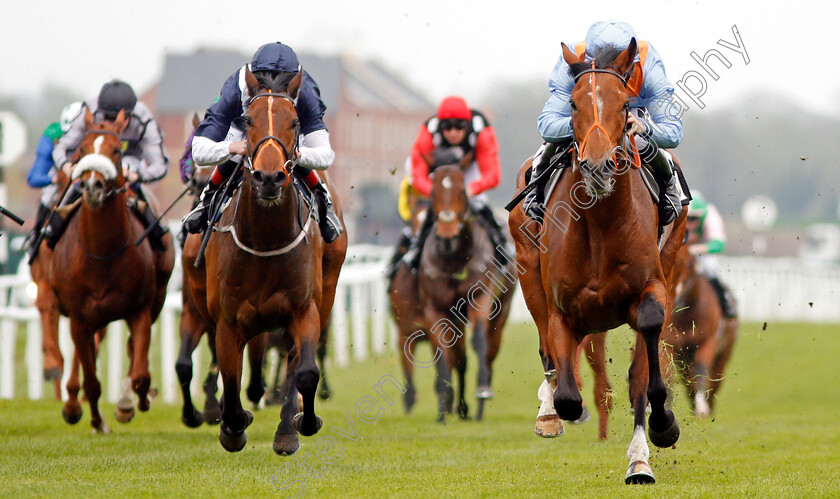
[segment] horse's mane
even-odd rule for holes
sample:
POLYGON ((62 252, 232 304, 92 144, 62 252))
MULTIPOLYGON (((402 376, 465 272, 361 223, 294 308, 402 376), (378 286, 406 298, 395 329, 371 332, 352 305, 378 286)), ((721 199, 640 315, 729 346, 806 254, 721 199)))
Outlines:
POLYGON ((269 71, 255 71, 253 74, 259 83, 260 87, 275 93, 282 93, 286 90, 290 82, 297 74, 297 72, 269 71))
MULTIPOLYGON (((594 54, 592 58, 595 62, 595 68, 600 69, 606 69, 608 68, 615 69, 610 66, 615 60, 626 48, 621 48, 611 44, 607 44, 598 49, 594 54)), ((585 70, 593 68, 591 62, 580 62, 569 66, 569 73, 575 81, 578 76, 585 70)))

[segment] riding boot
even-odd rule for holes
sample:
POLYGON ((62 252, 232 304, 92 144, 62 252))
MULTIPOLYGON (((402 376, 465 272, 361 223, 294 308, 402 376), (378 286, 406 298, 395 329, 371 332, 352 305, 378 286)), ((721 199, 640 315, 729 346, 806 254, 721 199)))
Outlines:
POLYGON ((220 187, 210 180, 206 185, 201 194, 198 203, 194 209, 183 218, 182 222, 184 227, 188 233, 196 234, 204 231, 208 223, 208 210, 213 198, 220 187))
POLYGON ((410 229, 407 225, 403 230, 394 252, 385 270, 385 273, 389 281, 393 281, 396 274, 399 263, 410 247, 411 239, 410 229))
POLYGON ((416 272, 418 268, 423 246, 434 224, 434 217, 431 208, 429 208, 420 228, 412 238, 408 250, 402 258, 412 272, 416 272))
POLYGON ((343 232, 343 227, 340 220, 335 211, 330 194, 323 182, 319 182, 311 189, 316 199, 318 208, 318 222, 321 234, 326 243, 331 243, 337 239, 343 232))
MULTIPOLYGON (((147 229, 152 226, 154 227, 149 234, 148 238, 154 251, 164 251, 166 247, 163 241, 163 236, 168 232, 168 228, 164 227, 158 222, 157 217, 150 204, 146 201, 145 208, 142 212, 136 211, 144 227, 147 229)), ((137 205, 135 205, 135 210, 137 210, 137 205)))
POLYGON ((737 304, 734 297, 727 287, 722 283, 718 277, 708 277, 708 281, 712 286, 720 302, 723 314, 725 318, 729 319, 737 317, 737 304))
POLYGON ((557 143, 544 142, 533 157, 528 185, 536 185, 526 196, 523 201, 523 207, 526 214, 536 221, 541 222, 544 214, 544 195, 545 179, 540 177, 541 175, 549 165, 557 147, 557 143))
MULTIPOLYGON (((54 249, 58 241, 65 230, 67 225, 67 220, 62 214, 62 210, 56 209, 50 215, 44 230, 44 239, 50 249, 54 249)), ((77 183, 69 189, 64 199, 61 203, 61 207, 69 206, 76 202, 82 195, 81 190, 77 188, 77 183)))
POLYGON ((501 226, 495 218, 489 206, 485 205, 481 205, 476 211, 479 218, 487 230, 493 245, 494 251, 500 263, 504 264, 508 262, 507 249, 507 241, 501 226))
POLYGON ((636 140, 640 144, 639 153, 640 159, 654 173, 660 193, 658 207, 660 226, 665 226, 673 222, 681 211, 683 197, 679 180, 667 157, 652 140, 636 140))

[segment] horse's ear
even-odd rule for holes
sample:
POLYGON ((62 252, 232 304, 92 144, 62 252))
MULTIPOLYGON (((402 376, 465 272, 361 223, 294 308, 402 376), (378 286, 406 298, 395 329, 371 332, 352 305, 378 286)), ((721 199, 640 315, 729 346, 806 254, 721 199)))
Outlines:
POLYGON ((569 66, 571 66, 574 64, 582 62, 582 61, 566 44, 561 42, 563 55, 564 59, 569 66))
POLYGON ((287 91, 290 96, 293 100, 297 98, 302 82, 303 71, 302 69, 292 78, 287 87, 287 91))
POLYGON ((253 96, 258 94, 260 89, 259 83, 257 79, 250 70, 250 69, 247 65, 244 70, 246 70, 245 77, 246 86, 250 95, 253 96))
POLYGON ((94 118, 88 107, 85 107, 85 112, 84 119, 85 129, 89 129, 93 126, 94 122, 94 118))
POLYGON ((200 123, 200 121, 197 113, 194 113, 193 117, 192 118, 192 124, 194 129, 198 127, 200 123))
POLYGON ((630 41, 628 47, 615 58, 614 65, 619 74, 625 75, 625 74, 629 73, 633 66, 638 49, 638 45, 634 36, 630 41))
POLYGON ((127 124, 125 117, 125 111, 121 109, 114 121, 114 124, 117 130, 121 133, 125 128, 127 124))

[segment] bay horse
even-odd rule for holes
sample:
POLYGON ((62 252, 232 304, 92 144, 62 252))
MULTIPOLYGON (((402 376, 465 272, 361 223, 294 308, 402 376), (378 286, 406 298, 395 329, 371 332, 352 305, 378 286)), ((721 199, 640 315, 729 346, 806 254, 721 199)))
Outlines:
MULTIPOLYGON (((239 398, 244 345, 267 331, 285 328, 293 340, 286 380, 288 391, 273 444, 274 451, 282 455, 292 455, 300 446, 297 433, 307 436, 315 434, 323 424, 315 412, 314 399, 320 376, 315 357, 320 331, 327 322, 333 303, 338 276, 347 248, 346 232, 332 244, 325 244, 315 223, 312 209, 304 200, 291 176, 298 153, 299 122, 294 105, 304 73, 299 72, 282 88, 262 88, 252 73, 246 69, 245 82, 251 98, 244 117, 249 154, 245 160, 242 182, 208 242, 203 265, 197 268, 192 264, 187 265, 189 290, 201 316, 215 326, 217 355, 225 393, 219 437, 221 445, 230 452, 240 451, 247 442, 246 428, 253 420, 251 413, 243 409, 239 398), (303 397, 303 412, 298 414, 297 392, 303 397)), ((184 249, 184 261, 193 262, 198 255, 201 239, 198 234, 187 236, 184 249)), ((328 182, 326 174, 320 171, 323 181, 328 182)))
MULTIPOLYGON (((87 109, 84 118, 86 132, 79 146, 72 179, 81 181, 83 193, 78 213, 70 219, 63 237, 57 242, 50 263, 50 287, 54 290, 59 311, 70 318, 71 335, 84 373, 84 388, 91 410, 91 424, 95 433, 108 433, 110 429, 99 412, 98 405, 101 389, 96 373, 96 349, 95 332, 115 320, 126 320, 130 330, 128 344, 129 376, 123 383, 123 395, 117 405, 116 418, 122 422, 130 421, 134 414, 134 405, 129 393, 132 388, 139 398, 138 407, 141 411, 149 410, 151 379, 148 364, 148 351, 151 338, 151 326, 158 316, 165 300, 166 287, 174 265, 174 252, 170 233, 164 237, 165 251, 154 251, 148 241, 136 247, 132 242, 137 240, 145 230, 139 219, 132 215, 127 204, 128 191, 121 163, 121 141, 119 135, 127 123, 122 111, 113 122, 96 123, 87 109)), ((69 397, 62 410, 62 416, 70 424, 80 421, 82 411, 78 396, 79 388, 78 374, 75 369, 67 383, 69 397)))
MULTIPOLYGON (((658 348, 662 328, 669 320, 670 303, 669 284, 675 257, 684 236, 686 210, 682 211, 659 249, 658 242, 658 216, 656 206, 638 171, 630 170, 631 161, 626 151, 633 149, 625 132, 630 108, 626 82, 631 73, 638 47, 634 37, 626 48, 609 47, 596 53, 590 65, 563 44, 563 56, 576 83, 571 94, 574 147, 572 166, 563 173, 546 203, 546 214, 541 224, 530 219, 518 204, 508 219, 515 242, 525 300, 539 331, 541 356, 546 377, 538 392, 542 403, 535 431, 538 435, 562 433, 562 420, 576 420, 582 415, 582 400, 574 374, 577 346, 587 334, 607 331, 627 322, 637 333, 633 360, 629 371, 630 397, 634 410, 634 432, 628 451, 629 463, 625 483, 652 483, 654 479, 648 460, 649 451, 645 428, 645 409, 649 401, 652 411, 649 419, 650 439, 657 447, 669 447, 677 441, 680 430, 672 411, 664 406, 668 394, 660 371, 658 348)), ((521 166, 517 179, 517 190, 524 189, 532 158, 521 166)))
POLYGON ((676 374, 685 386, 695 415, 701 417, 709 417, 737 334, 738 324, 737 318, 725 319, 718 297, 709 281, 697 271, 695 257, 689 253, 689 248, 696 238, 696 232, 690 231, 689 239, 677 254, 674 273, 674 292, 676 297, 672 324, 663 331, 663 359, 665 364, 676 368, 675 374, 670 368, 665 379, 671 379, 676 374))
MULTIPOLYGON (((215 346, 215 328, 199 314, 187 285, 188 279, 187 272, 193 261, 182 261, 182 311, 180 317, 180 347, 175 367, 182 393, 183 401, 181 420, 187 427, 197 428, 203 423, 214 425, 221 422, 221 408, 217 395, 219 369, 215 346), (203 412, 197 410, 193 404, 190 388, 193 375, 192 355, 205 332, 208 336, 208 344, 211 356, 210 366, 202 387, 205 397, 203 412)), ((262 372, 267 339, 260 338, 249 344, 249 356, 250 374, 249 385, 246 393, 255 408, 259 407, 265 393, 265 384, 262 372)), ((186 180, 192 194, 193 208, 197 205, 200 194, 210 179, 212 168, 195 166, 192 162, 191 145, 194 131, 188 139, 182 159, 182 180, 186 180)), ((197 128, 200 122, 196 114, 192 118, 193 130, 197 128)))
MULTIPOLYGON (((418 323, 417 314, 409 312, 400 327, 404 356, 409 356, 410 342, 422 335, 427 336, 431 342, 437 367, 438 422, 445 423, 446 412, 452 412, 455 399, 451 378, 452 368, 457 371, 459 386, 456 408, 461 419, 467 419, 469 410, 465 398, 466 352, 464 334, 468 325, 472 328, 472 344, 478 358, 478 381, 475 395, 478 400, 477 420, 482 418, 485 402, 494 396, 491 386, 492 366, 500 347, 502 330, 507 319, 517 279, 512 262, 500 262, 487 232, 471 209, 467 195, 463 169, 472 161, 472 155, 466 155, 459 164, 438 166, 432 173, 431 206, 428 216, 433 217, 434 224, 423 246, 417 277, 418 292, 423 328, 412 330, 411 322, 418 323)), ((403 359, 404 368, 417 361, 403 359)), ((405 373, 411 387, 409 368, 405 373)))

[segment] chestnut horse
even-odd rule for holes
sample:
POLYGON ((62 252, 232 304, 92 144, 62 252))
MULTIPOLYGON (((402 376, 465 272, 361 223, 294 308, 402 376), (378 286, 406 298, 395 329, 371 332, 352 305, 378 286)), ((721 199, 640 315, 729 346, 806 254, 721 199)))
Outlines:
MULTIPOLYGON (((217 424, 221 422, 221 407, 216 396, 219 370, 215 346, 215 330, 212 325, 203 319, 197 310, 187 286, 188 278, 187 273, 192 261, 182 263, 182 312, 180 316, 180 347, 175 366, 182 392, 183 401, 181 421, 190 428, 199 427, 202 423, 217 424), (198 411, 193 404, 190 389, 193 373, 192 354, 205 333, 207 333, 211 359, 209 371, 202 386, 205 395, 204 412, 198 411)), ((250 380, 247 395, 254 407, 259 407, 265 393, 265 385, 262 373, 266 339, 260 338, 249 345, 250 380)), ((184 162, 192 162, 191 153, 191 142, 194 135, 190 134, 182 160, 182 179, 186 179, 193 197, 193 209, 197 203, 199 196, 209 180, 212 168, 198 167, 190 163, 191 168, 184 168, 184 162)), ((200 122, 197 115, 193 115, 193 129, 198 127, 200 122)))
POLYGON ((272 447, 280 455, 290 455, 300 447, 297 431, 306 437, 315 434, 323 424, 314 409, 314 399, 320 376, 315 357, 320 331, 326 325, 333 303, 338 276, 347 246, 346 233, 329 245, 325 244, 313 219, 313 212, 304 200, 291 176, 298 152, 299 122, 294 106, 303 75, 300 71, 284 88, 262 89, 253 74, 246 70, 245 81, 251 97, 245 117, 248 151, 242 183, 208 242, 203 265, 196 269, 192 263, 198 255, 201 239, 199 235, 188 235, 184 250, 185 268, 189 269, 187 286, 202 317, 216 328, 216 349, 225 393, 219 439, 223 447, 230 452, 240 451, 248 441, 245 430, 254 417, 243 409, 239 398, 244 345, 266 331, 285 328, 294 342, 287 371, 288 392, 272 447), (303 396, 303 412, 298 415, 297 392, 303 396))
MULTIPOLYGON (((87 130, 78 149, 79 159, 73 171, 73 180, 80 180, 83 192, 79 213, 70 219, 64 235, 57 243, 51 259, 50 285, 55 293, 59 311, 70 318, 71 335, 84 373, 84 387, 91 409, 91 423, 95 433, 106 433, 110 431, 99 412, 98 405, 101 388, 96 376, 96 351, 95 332, 115 320, 126 320, 130 330, 128 344, 129 376, 123 384, 123 396, 117 406, 117 419, 125 423, 134 416, 134 408, 129 389, 133 389, 139 398, 138 406, 141 411, 149 410, 151 378, 148 366, 148 351, 151 338, 151 326, 158 316, 164 303, 166 288, 174 263, 174 254, 171 234, 164 236, 165 251, 155 252, 147 242, 139 246, 132 244, 145 232, 142 223, 130 213, 127 203, 127 186, 121 163, 121 143, 119 135, 126 125, 124 113, 120 113, 115 121, 96 124, 90 112, 86 111, 84 122, 87 130)), ((83 412, 78 397, 79 388, 78 373, 74 369, 67 385, 69 397, 62 410, 63 418, 70 423, 77 423, 83 412)))
MULTIPOLYGON (((660 447, 673 446, 680 434, 673 412, 665 407, 667 393, 658 362, 659 337, 670 312, 668 284, 674 261, 685 231, 685 210, 680 214, 660 249, 658 245, 658 218, 656 206, 639 173, 631 170, 627 152, 631 140, 624 134, 630 110, 626 85, 638 49, 634 38, 626 49, 610 47, 596 54, 591 64, 584 62, 563 44, 563 55, 576 81, 571 97, 575 152, 571 168, 565 171, 548 199, 543 224, 533 223, 518 204, 508 220, 516 245, 518 262, 525 272, 519 274, 526 302, 538 328, 541 354, 546 377, 538 393, 542 402, 536 428, 537 435, 562 433, 561 419, 576 420, 582 415, 582 400, 574 374, 577 346, 587 334, 606 331, 627 323, 637 332, 633 361, 629 371, 630 395, 634 410, 634 430, 628 453, 629 463, 625 483, 647 483, 655 481, 648 462, 649 451, 645 431, 645 409, 649 401, 652 409, 649 421, 651 442, 660 447)), ((520 168, 516 188, 524 189, 531 159, 520 168)))
MULTIPOLYGON (((463 336, 467 326, 472 326, 472 343, 478 357, 478 382, 475 395, 478 400, 477 420, 482 418, 486 400, 494 397, 491 385, 493 362, 500 348, 502 329, 507 319, 516 283, 516 274, 512 262, 502 263, 497 258, 488 233, 472 211, 467 197, 463 169, 472 160, 469 154, 461 164, 438 166, 432 174, 431 209, 428 216, 433 216, 434 224, 424 244, 416 280, 419 291, 411 290, 411 295, 419 298, 420 309, 411 310, 409 305, 397 304, 406 311, 401 314, 400 326, 404 357, 411 355, 413 343, 422 336, 428 337, 435 353, 433 359, 438 369, 437 391, 439 406, 437 422, 445 423, 445 413, 453 411, 454 394, 450 374, 453 368, 457 371, 459 384, 457 411, 462 420, 469 416, 465 396, 466 351, 463 336), (414 328, 422 322, 423 328, 414 328)), ((416 365, 416 359, 403 360, 408 384, 412 388, 410 363, 416 365)), ((398 279, 410 280, 409 271, 404 270, 398 279)), ((402 281, 395 279, 395 288, 402 281)))

